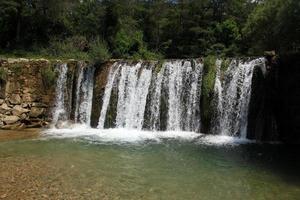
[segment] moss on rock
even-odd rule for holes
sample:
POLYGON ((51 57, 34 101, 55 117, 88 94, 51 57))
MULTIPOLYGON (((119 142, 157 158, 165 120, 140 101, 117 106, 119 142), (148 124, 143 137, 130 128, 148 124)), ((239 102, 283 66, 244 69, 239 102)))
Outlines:
POLYGON ((202 85, 201 106, 201 114, 202 128, 201 132, 207 132, 209 129, 213 112, 213 108, 212 103, 214 91, 214 87, 216 75, 216 62, 217 58, 214 56, 208 56, 204 58, 203 80, 202 85))

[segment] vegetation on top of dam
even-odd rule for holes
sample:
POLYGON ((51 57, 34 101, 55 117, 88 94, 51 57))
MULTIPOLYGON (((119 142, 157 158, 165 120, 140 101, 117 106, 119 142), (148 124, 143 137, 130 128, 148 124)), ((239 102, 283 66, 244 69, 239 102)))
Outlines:
POLYGON ((51 58, 72 58, 84 60, 106 60, 110 58, 147 59, 176 58, 187 58, 211 55, 229 56, 248 55, 261 55, 264 50, 274 50, 279 53, 292 53, 299 52, 299 26, 299 6, 298 0, 236 0, 226 1, 204 0, 200 1, 190 0, 176 0, 168 1, 164 0, 152 1, 144 0, 140 1, 132 0, 107 0, 103 1, 91 0, 87 1, 71 0, 60 1, 56 0, 45 1, 39 0, 34 1, 5 0, 0 2, 0 55, 34 58, 38 57, 51 58))

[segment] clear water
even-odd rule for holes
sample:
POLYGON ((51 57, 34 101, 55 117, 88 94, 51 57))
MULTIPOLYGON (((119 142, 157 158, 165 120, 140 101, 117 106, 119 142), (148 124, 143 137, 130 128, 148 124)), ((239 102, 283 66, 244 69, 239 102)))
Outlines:
POLYGON ((205 137, 188 133, 169 133, 165 133, 165 137, 160 137, 158 133, 133 131, 130 138, 125 130, 122 137, 122 130, 115 131, 111 130, 107 133, 88 133, 83 137, 74 132, 73 138, 64 138, 63 130, 54 131, 50 134, 63 138, 47 138, 0 142, 0 196, 4 196, 8 199, 18 199, 16 197, 42 199, 140 199, 225 199, 300 199, 300 166, 299 147, 288 147, 281 145, 237 144, 233 138, 225 137, 205 137))

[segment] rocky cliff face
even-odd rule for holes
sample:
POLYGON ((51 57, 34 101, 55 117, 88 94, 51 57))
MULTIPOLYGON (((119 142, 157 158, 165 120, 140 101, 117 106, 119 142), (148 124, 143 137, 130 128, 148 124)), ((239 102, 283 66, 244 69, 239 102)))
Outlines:
POLYGON ((293 143, 300 143, 300 54, 295 54, 293 55, 284 55, 280 57, 279 62, 278 74, 275 87, 277 90, 275 101, 277 106, 275 110, 278 121, 279 139, 286 142, 293 143))
MULTIPOLYGON (((19 129, 28 127, 40 127, 48 125, 48 124, 51 119, 51 111, 55 97, 55 86, 57 75, 55 71, 55 66, 61 62, 59 61, 55 61, 51 62, 47 60, 43 59, 27 60, 29 59, 4 59, 0 61, 0 128, 5 129, 19 129)), ((68 61, 68 65, 76 65, 76 61, 68 61)))
POLYGON ((266 70, 256 69, 253 75, 253 84, 249 115, 248 138, 260 141, 282 141, 288 143, 300 143, 300 74, 300 62, 299 55, 283 55, 278 57, 274 56, 267 56, 266 70))

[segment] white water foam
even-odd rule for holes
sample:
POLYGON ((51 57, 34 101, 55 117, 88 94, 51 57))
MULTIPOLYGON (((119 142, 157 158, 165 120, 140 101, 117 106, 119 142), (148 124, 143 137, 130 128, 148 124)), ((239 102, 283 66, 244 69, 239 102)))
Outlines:
POLYGON ((60 139, 65 138, 82 138, 90 141, 97 142, 127 143, 141 143, 149 141, 159 143, 166 139, 171 139, 175 140, 193 142, 200 145, 227 146, 234 146, 242 144, 252 143, 255 141, 235 137, 220 135, 206 135, 194 132, 174 131, 157 132, 153 131, 142 131, 134 129, 130 130, 130 129, 119 128, 109 129, 94 129, 82 124, 74 124, 70 128, 62 129, 48 129, 43 132, 46 138, 56 138, 60 139))
POLYGON ((234 146, 242 144, 255 143, 255 141, 239 137, 230 136, 224 135, 206 135, 199 140, 198 139, 197 143, 200 144, 215 146, 234 146))
POLYGON ((65 129, 49 129, 44 131, 45 136, 49 137, 58 138, 75 138, 82 137, 80 138, 88 137, 92 137, 95 141, 110 142, 133 143, 147 141, 154 141, 158 142, 162 139, 169 139, 184 140, 191 141, 201 136, 202 134, 192 132, 170 131, 163 132, 143 131, 138 130, 134 129, 130 130, 130 129, 119 128, 111 129, 97 129, 89 128, 84 125, 78 124, 76 125, 72 125, 72 127, 65 129))

